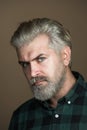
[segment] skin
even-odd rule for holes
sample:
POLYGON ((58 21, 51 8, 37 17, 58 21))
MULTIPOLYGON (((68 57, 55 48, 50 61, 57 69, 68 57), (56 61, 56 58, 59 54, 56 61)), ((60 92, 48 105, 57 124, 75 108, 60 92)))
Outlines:
MULTIPOLYGON (((55 86, 57 86, 57 88, 56 92, 49 96, 50 97, 50 106, 52 107, 56 107, 57 105, 58 100, 67 94, 73 86, 75 82, 75 79, 71 72, 70 68, 68 67, 69 65, 70 60, 71 56, 71 51, 69 47, 67 46, 62 49, 60 53, 56 53, 56 51, 50 47, 49 46, 49 40, 47 36, 45 35, 38 35, 33 41, 28 44, 24 44, 21 48, 17 49, 17 53, 19 62, 21 65, 23 69, 23 71, 32 89, 33 85, 34 86, 38 88, 38 89, 34 91, 37 91, 37 95, 39 93, 41 93, 41 95, 44 95, 44 91, 45 92, 49 95, 49 93, 51 93, 49 88, 48 85, 49 84, 47 80, 39 80, 34 83, 35 84, 30 84, 30 82, 31 78, 39 76, 43 76, 48 78, 49 79, 51 83, 55 83, 55 86), (46 92, 45 90, 46 87, 46 92)), ((43 100, 47 100, 46 99, 41 97, 43 100)), ((54 86, 50 87, 53 88, 54 86)), ((42 96, 45 97, 47 97, 46 96, 42 96)), ((49 86, 51 86, 50 84, 49 86)))

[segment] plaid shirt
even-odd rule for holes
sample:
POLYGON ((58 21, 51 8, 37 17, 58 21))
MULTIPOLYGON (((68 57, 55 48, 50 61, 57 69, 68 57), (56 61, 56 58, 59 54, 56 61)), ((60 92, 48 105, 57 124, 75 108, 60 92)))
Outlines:
POLYGON ((75 85, 71 91, 64 97, 58 101, 58 105, 55 109, 49 107, 49 103, 45 101, 46 102, 43 102, 39 101, 34 98, 28 101, 22 105, 14 112, 9 126, 9 130, 87 130, 87 84, 84 80, 82 76, 78 73, 77 72, 73 72, 77 80, 77 81, 75 85))

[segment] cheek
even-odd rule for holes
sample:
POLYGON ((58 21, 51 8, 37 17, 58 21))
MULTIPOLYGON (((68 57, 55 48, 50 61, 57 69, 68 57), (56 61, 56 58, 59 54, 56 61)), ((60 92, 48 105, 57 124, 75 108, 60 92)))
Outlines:
POLYGON ((53 78, 55 74, 57 70, 56 71, 57 67, 57 65, 54 61, 50 60, 52 61, 48 61, 48 64, 47 62, 43 68, 44 68, 44 71, 46 75, 47 76, 51 78, 52 76, 53 78))
POLYGON ((47 64, 46 69, 46 73, 49 78, 53 81, 54 80, 61 75, 62 72, 64 68, 63 64, 61 60, 60 61, 57 59, 53 59, 55 60, 50 60, 48 63, 50 64, 47 64))

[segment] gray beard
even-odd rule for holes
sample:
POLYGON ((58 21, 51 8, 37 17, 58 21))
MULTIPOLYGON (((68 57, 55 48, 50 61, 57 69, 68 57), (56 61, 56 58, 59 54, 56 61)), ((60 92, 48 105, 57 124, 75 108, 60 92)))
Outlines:
POLYGON ((57 78, 55 82, 52 82, 47 79, 44 80, 47 82, 47 85, 43 86, 45 85, 34 86, 36 85, 30 85, 31 87, 31 89, 36 99, 43 101, 51 99, 62 87, 65 80, 65 72, 66 71, 62 72, 61 76, 58 80, 57 78))

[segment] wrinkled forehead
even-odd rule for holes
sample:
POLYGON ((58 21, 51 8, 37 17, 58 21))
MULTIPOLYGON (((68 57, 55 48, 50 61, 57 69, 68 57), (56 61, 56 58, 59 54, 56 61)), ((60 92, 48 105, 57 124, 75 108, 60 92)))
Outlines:
POLYGON ((38 55, 43 53, 43 54, 48 52, 49 48, 50 50, 49 43, 49 38, 45 35, 41 35, 37 37, 35 39, 29 43, 25 43, 23 46, 18 49, 17 50, 18 58, 19 56, 22 57, 26 55, 27 56, 28 55, 29 56, 33 55, 32 56, 38 55))

